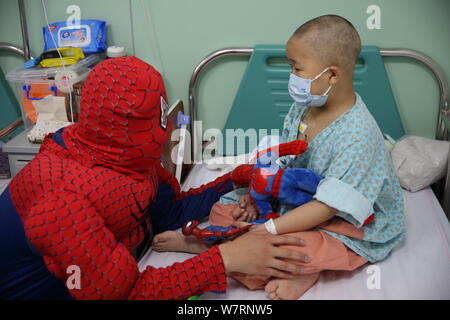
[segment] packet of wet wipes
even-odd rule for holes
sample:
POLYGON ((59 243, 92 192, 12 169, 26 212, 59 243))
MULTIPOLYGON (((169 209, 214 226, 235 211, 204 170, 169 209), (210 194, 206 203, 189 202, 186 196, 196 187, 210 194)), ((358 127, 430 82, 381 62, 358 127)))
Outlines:
POLYGON ((88 20, 79 20, 79 25, 68 25, 66 21, 53 23, 48 26, 43 26, 44 44, 44 51, 55 49, 55 41, 57 47, 80 47, 83 51, 86 54, 103 52, 107 48, 106 43, 106 21, 90 19, 88 20), (53 34, 54 42, 52 36, 53 34))

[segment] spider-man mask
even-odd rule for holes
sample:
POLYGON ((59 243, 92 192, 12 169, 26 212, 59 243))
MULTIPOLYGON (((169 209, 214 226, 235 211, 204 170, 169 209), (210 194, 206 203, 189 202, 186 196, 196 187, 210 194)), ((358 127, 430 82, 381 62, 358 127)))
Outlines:
POLYGON ((151 166, 159 163, 163 147, 170 131, 167 115, 168 110, 167 99, 163 80, 160 74, 152 66, 137 58, 132 56, 109 59, 104 61, 97 65, 89 74, 82 88, 79 122, 66 128, 63 134, 64 141, 71 154, 79 161, 89 167, 100 165, 128 175, 138 180, 145 179, 149 172, 151 166))

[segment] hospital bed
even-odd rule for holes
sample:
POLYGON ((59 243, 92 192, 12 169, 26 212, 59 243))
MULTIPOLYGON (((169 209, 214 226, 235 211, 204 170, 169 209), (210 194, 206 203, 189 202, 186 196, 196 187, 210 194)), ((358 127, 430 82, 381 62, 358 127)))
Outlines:
MULTIPOLYGON (((450 299, 450 224, 434 192, 430 187, 414 193, 404 190, 406 227, 406 238, 384 261, 363 266, 353 272, 325 271, 316 285, 304 294, 300 299, 450 299), (379 283, 374 286, 371 282, 374 276, 379 276, 379 283)), ((281 128, 283 118, 292 103, 286 91, 290 68, 281 60, 285 59, 284 46, 257 46, 253 48, 234 48, 218 50, 205 58, 195 69, 189 85, 189 101, 191 120, 197 119, 195 95, 200 74, 210 62, 227 55, 246 55, 251 57, 241 82, 224 129, 246 128, 266 129, 281 128)), ((355 70, 355 90, 361 95, 383 132, 397 139, 405 134, 398 112, 390 84, 385 69, 382 57, 391 56, 407 57, 419 61, 429 68, 437 79, 440 90, 439 117, 436 128, 436 139, 447 140, 448 136, 444 121, 448 111, 448 84, 440 67, 431 59, 415 51, 403 49, 379 49, 375 47, 364 47, 355 70)), ((223 294, 207 293, 202 295, 201 299, 267 299, 264 290, 250 291, 229 277, 227 292, 223 294)), ((141 271, 147 266, 162 267, 190 258, 192 254, 167 252, 160 253, 149 250, 138 263, 141 271)), ((209 182, 226 171, 210 170, 204 162, 193 166, 182 185, 184 190, 209 182)), ((447 196, 442 200, 448 211, 449 179, 438 192, 447 196)), ((199 139, 193 144, 192 153, 202 151, 197 149, 202 143, 198 132, 192 139, 199 139)), ((197 132, 191 122, 190 132, 197 132)))

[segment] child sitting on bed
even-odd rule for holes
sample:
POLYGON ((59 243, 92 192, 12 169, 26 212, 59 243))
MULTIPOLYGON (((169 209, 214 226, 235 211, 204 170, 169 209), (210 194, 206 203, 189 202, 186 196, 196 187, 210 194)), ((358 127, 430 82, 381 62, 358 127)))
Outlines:
MULTIPOLYGON (((301 265, 303 274, 287 280, 240 275, 233 276, 251 289, 265 288, 270 299, 297 299, 317 281, 322 270, 353 270, 367 263, 383 260, 404 236, 403 194, 389 154, 386 148, 379 128, 359 95, 354 92, 352 84, 354 67, 361 48, 359 35, 351 23, 339 16, 327 15, 310 20, 298 28, 287 42, 286 51, 293 68, 289 82, 289 90, 294 102, 284 121, 283 138, 287 141, 302 139, 309 143, 307 151, 295 159, 287 159, 285 166, 308 168, 324 177, 319 184, 312 201, 296 208, 289 208, 282 205, 279 212, 283 215, 273 220, 277 234, 290 234, 302 238, 306 243, 306 247, 290 249, 303 251, 311 258, 309 262, 301 265), (373 213, 374 219, 369 223, 365 223, 373 213)), ((210 217, 211 225, 228 226, 239 221, 240 225, 256 218, 257 213, 248 200, 248 196, 235 192, 228 195, 213 207, 210 217)), ((207 247, 193 238, 169 231, 154 237, 154 249, 159 250, 197 252, 207 247)), ((250 232, 268 232, 264 225, 257 225, 250 232)))

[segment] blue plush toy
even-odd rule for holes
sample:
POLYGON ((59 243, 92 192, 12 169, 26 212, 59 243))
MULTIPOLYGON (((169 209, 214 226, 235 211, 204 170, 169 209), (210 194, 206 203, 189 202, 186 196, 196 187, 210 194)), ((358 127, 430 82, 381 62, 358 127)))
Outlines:
MULTIPOLYGON (((265 223, 268 219, 280 217, 273 210, 271 203, 273 199, 277 199, 282 203, 294 206, 299 206, 310 201, 315 193, 318 185, 323 177, 309 169, 303 168, 292 168, 282 169, 277 165, 276 160, 280 157, 290 155, 298 155, 307 150, 307 142, 298 140, 292 142, 281 144, 262 151, 257 154, 254 164, 238 166, 232 173, 232 179, 234 183, 240 186, 248 186, 249 190, 250 200, 261 214, 261 218, 250 222, 252 224, 258 224, 265 223)), ((208 243, 214 243, 226 239, 228 234, 236 235, 246 231, 232 226, 226 227, 211 226, 203 230, 196 228, 196 232, 190 232, 189 228, 184 227, 183 232, 185 235, 192 234, 201 240, 208 243)))

